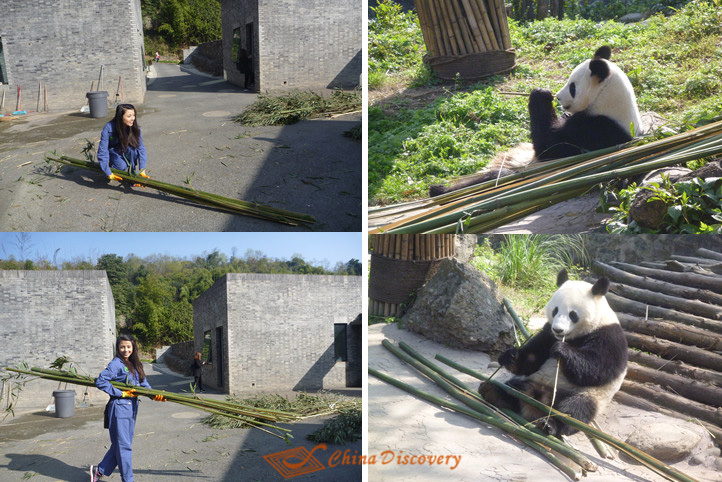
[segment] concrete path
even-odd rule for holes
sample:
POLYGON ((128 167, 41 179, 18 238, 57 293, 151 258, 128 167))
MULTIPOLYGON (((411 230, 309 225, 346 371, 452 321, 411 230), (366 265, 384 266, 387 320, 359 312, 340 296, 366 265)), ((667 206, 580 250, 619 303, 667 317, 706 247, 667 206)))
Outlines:
POLYGON ((82 151, 88 139, 97 146, 102 126, 115 115, 113 106, 105 119, 93 119, 79 112, 84 100, 79 100, 78 111, 69 113, 33 114, 17 120, 0 122, 0 231, 278 231, 297 230, 330 231, 360 231, 362 226, 361 143, 342 135, 360 122, 360 113, 329 119, 305 121, 289 126, 252 128, 233 122, 232 118, 257 99, 257 94, 246 92, 220 78, 211 78, 182 71, 178 65, 156 64, 144 105, 138 106, 138 116, 149 158, 148 169, 151 178, 182 186, 189 184, 195 189, 313 215, 318 222, 310 228, 291 227, 272 222, 218 212, 151 189, 132 188, 125 183, 109 182, 100 174, 68 167, 58 170, 44 161, 45 154, 54 151, 83 160, 82 151))
MULTIPOLYGON (((306 436, 321 427, 330 417, 316 417, 283 426, 292 429, 293 445, 287 445, 284 441, 255 429, 213 429, 200 423, 205 413, 170 402, 162 403, 143 398, 139 410, 133 446, 133 461, 135 480, 160 482, 193 481, 262 481, 284 479, 263 456, 294 449, 309 452, 323 467, 317 466, 317 471, 294 477, 294 480, 350 481, 361 480, 361 466, 343 462, 343 455, 347 451, 347 459, 361 452, 361 441, 342 445, 329 444, 324 447, 306 440, 306 436)), ((88 408, 76 408, 73 418, 60 419, 44 412, 23 415, 0 422, 0 481, 89 481, 88 468, 102 459, 110 444, 107 430, 103 430, 103 410, 107 397, 88 408)), ((154 388, 175 391, 186 390, 191 379, 174 374, 163 365, 145 364, 148 380, 154 388)), ((120 481, 118 471, 103 480, 120 481)), ((203 397, 223 399, 224 395, 209 393, 203 397)), ((308 470, 309 463, 302 467, 308 470)))
MULTIPOLYGON (((369 456, 376 455, 377 463, 369 466, 368 480, 376 482, 406 480, 417 482, 442 480, 498 482, 517 481, 550 482, 570 480, 542 457, 503 434, 500 430, 463 415, 440 408, 369 375, 368 379, 369 419, 369 456)), ((463 365, 490 375, 495 370, 488 368, 489 356, 477 351, 452 349, 405 330, 399 329, 398 323, 370 325, 368 337, 368 366, 415 387, 447 399, 451 398, 437 386, 402 361, 381 345, 385 338, 395 344, 404 341, 431 361, 438 353, 463 365)), ((642 467, 619 460, 601 460, 584 434, 575 434, 570 438, 577 448, 599 465, 599 470, 584 477, 588 482, 653 481, 667 480, 642 467)), ((654 422, 675 423, 703 435, 704 431, 695 424, 613 403, 598 421, 604 431, 622 440, 640 426, 654 422)), ((722 474, 700 466, 693 466, 684 461, 673 466, 698 480, 722 482, 722 474)), ((448 367, 449 372, 476 388, 479 381, 448 367)), ((503 370, 495 378, 505 379, 503 370)))

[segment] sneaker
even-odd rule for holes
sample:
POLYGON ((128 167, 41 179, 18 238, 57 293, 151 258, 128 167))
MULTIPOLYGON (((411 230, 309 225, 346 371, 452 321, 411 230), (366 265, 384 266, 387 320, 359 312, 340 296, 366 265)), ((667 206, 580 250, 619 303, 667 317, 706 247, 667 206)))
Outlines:
POLYGON ((101 480, 102 474, 99 473, 98 468, 97 466, 90 465, 90 481, 93 482, 97 482, 101 480))

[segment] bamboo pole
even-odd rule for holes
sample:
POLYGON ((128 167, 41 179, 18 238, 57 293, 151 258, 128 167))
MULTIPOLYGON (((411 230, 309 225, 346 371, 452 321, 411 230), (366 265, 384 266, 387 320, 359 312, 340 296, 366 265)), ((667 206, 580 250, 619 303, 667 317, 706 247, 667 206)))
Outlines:
POLYGON ((459 37, 458 28, 455 28, 453 14, 447 0, 438 0, 438 3, 441 9, 440 14, 440 18, 443 22, 446 30, 446 34, 450 41, 451 47, 450 55, 459 55, 464 53, 463 40, 459 37))
POLYGON ((433 26, 433 22, 431 18, 429 6, 427 0, 415 0, 414 4, 419 17, 419 21, 424 39, 424 42, 430 55, 433 56, 439 56, 440 54, 436 36, 433 26))
POLYGON ((471 6, 469 0, 461 0, 465 12, 466 18, 474 38, 476 45, 476 52, 483 52, 487 51, 485 42, 482 34, 480 30, 477 22, 475 13, 471 6))
MULTIPOLYGON (((185 188, 138 176, 120 170, 112 169, 110 170, 125 181, 131 181, 140 185, 147 186, 185 198, 204 205, 236 214, 240 214, 296 226, 302 223, 315 223, 315 218, 304 214, 240 200, 200 191, 185 188)), ((98 165, 94 163, 71 158, 67 156, 54 157, 47 154, 45 160, 101 172, 103 172, 98 165)))
POLYGON ((437 44, 439 47, 439 55, 444 56, 452 55, 453 48, 452 50, 451 42, 445 32, 440 2, 433 2, 428 0, 424 0, 427 4, 432 20, 432 25, 434 30, 434 34, 437 39, 437 44))
POLYGON ((482 38, 484 51, 488 51, 492 50, 492 43, 490 38, 489 29, 491 29, 491 25, 488 16, 483 14, 477 0, 468 0, 468 3, 473 13, 473 15, 476 21, 482 38))
POLYGON ((466 53, 472 53, 479 50, 474 44, 468 24, 460 9, 459 0, 448 0, 451 7, 465 45, 466 53))
POLYGON ((490 17, 493 29, 492 29, 496 42, 497 46, 497 50, 501 50, 503 47, 503 42, 501 38, 501 29, 498 17, 498 13, 495 5, 494 0, 480 0, 485 4, 490 17))
POLYGON ((492 23, 490 13, 487 8, 484 0, 471 0, 472 4, 475 4, 480 13, 485 27, 484 31, 486 32, 488 38, 487 49, 490 50, 499 50, 499 46, 496 40, 492 23))

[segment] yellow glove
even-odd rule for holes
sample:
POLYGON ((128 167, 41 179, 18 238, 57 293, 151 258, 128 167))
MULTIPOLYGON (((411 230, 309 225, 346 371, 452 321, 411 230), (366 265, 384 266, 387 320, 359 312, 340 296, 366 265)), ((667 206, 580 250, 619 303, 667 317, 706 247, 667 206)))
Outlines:
POLYGON ((128 398, 137 397, 136 392, 135 394, 135 389, 130 389, 132 390, 122 391, 122 398, 128 398))
POLYGON ((150 178, 146 173, 145 169, 143 169, 143 170, 139 172, 139 176, 150 179, 150 178))
POLYGON ((168 400, 161 395, 159 394, 152 399, 155 401, 157 401, 164 402, 168 400))
POLYGON ((114 180, 121 181, 124 180, 120 177, 114 174, 111 174, 108 178, 110 180, 114 180))

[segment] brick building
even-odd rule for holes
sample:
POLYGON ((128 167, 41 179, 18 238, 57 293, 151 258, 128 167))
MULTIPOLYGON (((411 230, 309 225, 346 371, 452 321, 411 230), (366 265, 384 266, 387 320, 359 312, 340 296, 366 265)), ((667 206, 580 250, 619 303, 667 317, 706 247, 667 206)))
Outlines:
MULTIPOLYGON (((116 333, 114 301, 109 282, 104 271, 0 271, 0 366, 14 367, 18 363, 24 361, 29 365, 47 368, 57 357, 66 356, 91 376, 97 376, 113 358, 116 333)), ((58 383, 46 380, 34 380, 21 391, 17 412, 43 409, 53 402, 52 391, 58 389, 58 383)), ((76 403, 82 400, 85 387, 70 385, 66 388, 76 390, 76 403)), ((0 412, 7 407, 7 392, 9 385, 2 388, 4 396, 0 402, 0 412)), ((89 392, 89 398, 97 396, 100 392, 92 388, 89 392)), ((108 398, 101 393, 103 404, 108 398)))
POLYGON ((228 393, 248 393, 272 391, 333 389, 361 385, 361 276, 243 274, 228 273, 193 302, 195 351, 201 351, 208 363, 204 369, 203 384, 228 393))
POLYGON ((223 57, 224 73, 228 81, 243 86, 243 75, 238 72, 236 65, 240 49, 245 49, 253 59, 255 86, 261 92, 274 92, 294 90, 307 90, 318 91, 337 88, 349 89, 359 86, 362 67, 362 20, 363 10, 361 1, 315 0, 311 2, 300 0, 222 0, 223 57))
POLYGON ((146 90, 143 31, 140 0, 87 0, 80 2, 69 0, 46 0, 41 2, 22 0, 1 0, 0 5, 0 81, 6 97, 3 113, 12 112, 16 108, 17 86, 21 87, 21 110, 36 110, 39 81, 47 87, 48 107, 53 110, 79 110, 86 102, 86 94, 95 80, 95 90, 108 91, 110 102, 115 102, 121 76, 123 101, 142 104, 146 90), (103 66, 103 84, 101 89, 97 87, 101 66, 103 66))

